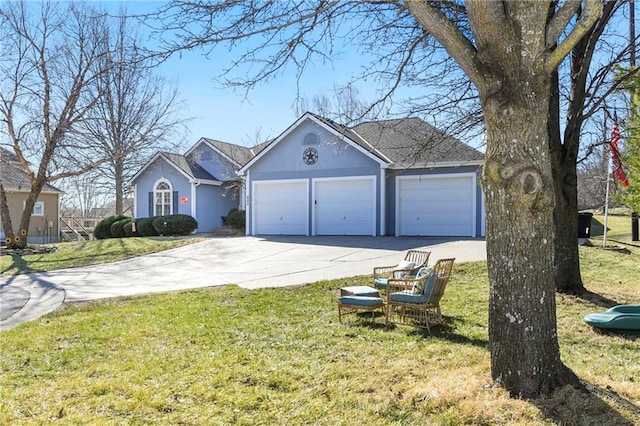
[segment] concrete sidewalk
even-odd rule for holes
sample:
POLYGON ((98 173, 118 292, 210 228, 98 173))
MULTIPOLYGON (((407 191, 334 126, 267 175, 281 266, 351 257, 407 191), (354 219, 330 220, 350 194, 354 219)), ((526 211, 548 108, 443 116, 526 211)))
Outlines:
POLYGON ((171 250, 113 263, 34 274, 9 277, 0 287, 0 330, 5 330, 55 310, 64 302, 73 302, 157 292, 161 292, 233 284, 250 289, 299 285, 327 279, 335 279, 372 273, 373 266, 392 265, 401 260, 406 250, 419 249, 431 251, 430 264, 440 258, 455 257, 457 262, 487 259, 485 241, 480 239, 459 240, 440 238, 354 237, 291 237, 279 236, 266 238, 252 237, 210 238, 205 241, 171 250))

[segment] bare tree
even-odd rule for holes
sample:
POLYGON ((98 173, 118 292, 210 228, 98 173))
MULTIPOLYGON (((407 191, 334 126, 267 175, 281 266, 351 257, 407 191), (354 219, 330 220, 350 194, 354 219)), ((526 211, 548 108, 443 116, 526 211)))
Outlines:
MULTIPOLYGON (((556 290, 565 293, 580 294, 585 291, 580 272, 578 245, 578 178, 577 167, 581 151, 588 154, 589 147, 605 143, 607 138, 602 136, 601 127, 602 111, 608 98, 617 96, 621 85, 636 73, 636 69, 619 72, 621 65, 627 61, 637 40, 629 40, 626 34, 620 34, 620 16, 626 7, 626 2, 614 0, 604 3, 602 14, 583 39, 575 45, 567 62, 554 76, 550 115, 550 145, 556 198, 555 217, 555 274, 556 290)), ((583 12, 580 7, 575 10, 577 20, 583 12)))
POLYGON ((104 181, 104 171, 98 169, 76 176, 65 179, 60 187, 64 192, 61 198, 61 215, 66 216, 93 217, 92 212, 104 208, 108 205, 113 204, 113 195, 112 187, 104 181))
MULTIPOLYGON (((6 138, 8 148, 14 152, 18 162, 27 174, 31 187, 19 225, 19 232, 15 232, 7 215, 2 216, 4 231, 13 246, 24 247, 33 207, 44 185, 62 178, 79 174, 95 168, 106 161, 105 157, 92 157, 89 152, 91 141, 78 141, 70 137, 70 132, 85 119, 101 95, 94 83, 104 70, 102 60, 108 52, 107 22, 105 17, 84 6, 54 2, 30 3, 20 1, 3 3, 0 12, 0 31, 3 42, 3 53, 0 62, 0 130, 6 138)), ((4 189, 0 184, 2 211, 8 211, 4 189)))
POLYGON ((178 96, 177 89, 164 79, 156 74, 152 61, 141 49, 140 37, 130 18, 126 16, 126 11, 122 10, 117 18, 117 22, 109 31, 107 36, 112 47, 109 54, 101 58, 105 70, 96 81, 96 86, 101 96, 92 112, 90 119, 83 121, 73 134, 78 139, 94 141, 95 156, 110 158, 104 170, 114 191, 116 214, 123 214, 123 196, 126 184, 153 153, 160 149, 172 150, 181 144, 186 130, 184 126, 185 120, 179 110, 184 107, 178 96))
POLYGON ((578 187, 578 209, 598 209, 604 212, 605 199, 606 195, 606 180, 608 176, 608 164, 609 159, 608 152, 608 145, 604 143, 595 148, 590 155, 579 160, 577 169, 578 187))
POLYGON ((174 1, 164 13, 172 22, 165 27, 178 31, 178 45, 169 49, 191 48, 203 45, 212 47, 222 43, 236 44, 242 39, 250 37, 255 40, 233 66, 261 64, 244 82, 248 88, 275 75, 288 63, 297 64, 301 73, 314 54, 328 59, 334 39, 347 33, 352 43, 366 47, 380 40, 385 41, 376 45, 382 70, 373 65, 369 71, 392 81, 380 98, 386 99, 403 78, 440 72, 455 61, 479 95, 487 136, 487 149, 483 177, 487 214, 487 244, 490 285, 489 332, 493 380, 514 395, 533 397, 550 392, 567 383, 578 384, 577 378, 561 361, 557 338, 554 291, 554 189, 549 147, 548 119, 553 73, 575 46, 587 33, 601 14, 602 6, 599 0, 565 1, 557 9, 554 1, 529 1, 491 2, 471 0, 464 2, 362 2, 280 3, 226 2, 215 4, 174 1), (573 18, 581 5, 582 12, 577 20, 573 18), (201 32, 193 32, 198 24, 202 25, 201 32))
POLYGON ((334 86, 330 94, 324 93, 315 95, 310 98, 300 98, 297 103, 296 107, 296 116, 300 116, 307 111, 312 111, 322 116, 330 119, 336 122, 351 126, 362 121, 372 120, 380 116, 380 114, 386 115, 384 112, 380 111, 380 107, 373 109, 370 107, 371 103, 361 98, 360 94, 357 88, 353 84, 348 84, 344 86, 334 86))

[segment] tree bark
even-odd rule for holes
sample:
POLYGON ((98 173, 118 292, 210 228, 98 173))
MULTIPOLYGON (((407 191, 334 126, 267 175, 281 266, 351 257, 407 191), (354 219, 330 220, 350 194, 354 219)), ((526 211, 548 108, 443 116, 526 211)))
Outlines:
POLYGON ((119 215, 123 214, 123 205, 124 183, 124 166, 123 161, 117 159, 113 162, 114 166, 115 188, 115 214, 119 215))
POLYGON ((578 295, 586 292, 581 277, 578 244, 578 217, 577 194, 577 174, 575 157, 571 160, 571 154, 561 147, 559 151, 551 150, 552 160, 552 167, 554 176, 556 205, 554 215, 555 238, 554 277, 556 290, 561 293, 578 295))
POLYGON ((580 128, 582 121, 577 119, 581 111, 575 111, 578 101, 581 107, 584 96, 574 99, 570 108, 572 119, 568 120, 565 130, 565 140, 563 145, 560 133, 560 110, 558 74, 556 70, 552 75, 548 125, 549 141, 549 148, 554 186, 555 201, 554 220, 554 279, 556 290, 561 293, 574 294, 582 294, 585 290, 582 282, 578 246, 578 212, 577 189, 577 153, 579 145, 580 128))
POLYGON ((8 246, 13 247, 15 240, 15 235, 13 231, 13 227, 11 219, 9 212, 8 203, 5 190, 1 181, 0 183, 0 216, 2 219, 2 224, 3 230, 5 234, 5 241, 8 246))
POLYGON ((561 361, 557 335, 554 276, 554 186, 550 157, 548 153, 548 126, 549 97, 539 98, 540 94, 550 93, 549 81, 542 75, 534 76, 522 70, 519 86, 501 84, 504 89, 483 100, 483 108, 489 142, 483 176, 483 182, 487 212, 487 249, 490 284, 489 323, 492 375, 495 383, 504 386, 513 396, 531 398, 548 393, 565 384, 578 384, 577 378, 561 361))

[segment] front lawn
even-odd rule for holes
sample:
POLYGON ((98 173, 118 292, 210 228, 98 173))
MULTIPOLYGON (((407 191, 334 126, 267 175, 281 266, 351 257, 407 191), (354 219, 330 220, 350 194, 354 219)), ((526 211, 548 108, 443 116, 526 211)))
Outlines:
POLYGON ((88 241, 65 242, 49 245, 55 248, 54 252, 21 256, 0 255, 0 274, 5 275, 21 274, 50 271, 59 269, 85 266, 116 261, 170 249, 202 241, 204 238, 192 237, 139 237, 135 238, 117 238, 88 241))
POLYGON ((640 424, 640 338, 598 333, 581 321, 586 313, 603 310, 612 303, 640 303, 639 251, 627 255, 590 248, 580 248, 586 287, 595 294, 587 298, 557 296, 559 337, 563 359, 582 379, 601 390, 598 394, 584 394, 568 389, 559 390, 553 398, 530 402, 510 399, 503 390, 491 388, 487 331, 487 277, 485 262, 456 264, 442 304, 447 323, 431 336, 402 325, 385 333, 381 316, 372 323, 369 314, 346 317, 345 324, 338 324, 336 295, 340 286, 369 283, 370 277, 325 281, 306 286, 252 291, 230 286, 78 304, 0 334, 0 424, 59 424, 334 425, 408 425, 419 424, 442 425, 603 425, 640 424))

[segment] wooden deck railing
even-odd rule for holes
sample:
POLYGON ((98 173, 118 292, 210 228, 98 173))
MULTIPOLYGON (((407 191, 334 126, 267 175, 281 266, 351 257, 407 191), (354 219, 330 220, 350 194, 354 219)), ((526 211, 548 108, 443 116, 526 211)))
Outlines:
POLYGON ((93 240, 94 230, 97 223, 103 219, 99 218, 89 218, 67 217, 60 217, 60 239, 63 241, 86 240, 93 240))

